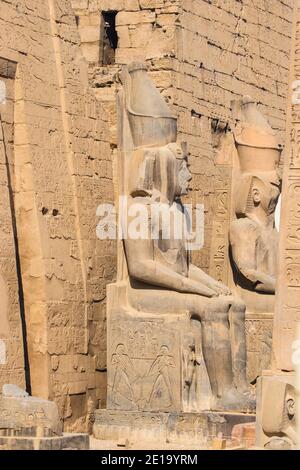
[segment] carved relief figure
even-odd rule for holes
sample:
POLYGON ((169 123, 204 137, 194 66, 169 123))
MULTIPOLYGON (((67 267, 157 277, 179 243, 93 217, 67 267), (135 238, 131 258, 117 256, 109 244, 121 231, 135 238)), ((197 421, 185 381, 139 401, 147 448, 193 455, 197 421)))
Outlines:
POLYGON ((8 310, 8 297, 6 281, 5 281, 3 276, 0 273, 0 293, 1 297, 0 312, 0 340, 4 341, 4 339, 9 337, 9 331, 8 310))
POLYGON ((272 311, 274 298, 270 298, 247 295, 246 291, 275 295, 275 291, 278 241, 278 234, 275 224, 274 216, 281 189, 281 180, 278 165, 282 149, 275 134, 268 123, 258 110, 255 103, 249 98, 245 97, 241 103, 241 121, 234 134, 241 170, 236 184, 235 197, 235 207, 236 219, 231 223, 229 236, 231 249, 232 261, 236 284, 242 288, 243 297, 246 301, 248 309, 257 309, 261 311, 272 311), (271 306, 267 307, 267 298, 271 306))
POLYGON ((184 341, 182 354, 183 372, 183 403, 184 411, 189 412, 195 412, 199 411, 197 404, 197 399, 199 391, 198 386, 197 368, 202 363, 196 351, 195 337, 191 333, 185 337, 184 341))
POLYGON ((169 348, 164 344, 160 349, 160 353, 155 360, 151 366, 149 371, 148 376, 154 377, 154 383, 150 395, 149 402, 151 403, 155 400, 159 401, 164 393, 167 392, 167 399, 168 403, 164 406, 166 407, 171 406, 173 402, 173 397, 172 388, 169 375, 169 367, 175 367, 174 357, 169 353, 169 348))
POLYGON ((115 367, 115 371, 112 389, 112 401, 117 405, 121 404, 119 402, 120 396, 133 403, 135 403, 134 393, 132 387, 132 381, 137 378, 135 373, 133 364, 126 351, 124 344, 119 344, 116 348, 115 354, 112 355, 111 363, 115 367))
MULTIPOLYGON (((196 319, 202 323, 202 340, 203 354, 211 385, 213 397, 212 408, 216 410, 247 410, 255 408, 255 404, 250 394, 246 376, 245 317, 245 304, 237 298, 233 297, 227 287, 209 276, 191 263, 185 237, 175 238, 172 229, 170 238, 164 238, 157 228, 158 239, 133 239, 129 237, 124 240, 126 267, 128 274, 128 305, 137 311, 161 315, 189 315, 189 319, 196 319)), ((181 198, 187 191, 191 175, 188 168, 186 147, 177 142, 177 122, 149 78, 143 65, 134 63, 124 70, 122 77, 125 92, 119 97, 123 107, 122 123, 123 131, 123 154, 127 159, 127 168, 124 169, 126 180, 125 192, 128 196, 129 211, 138 202, 151 215, 151 205, 163 203, 172 226, 175 215, 184 215, 181 198), (125 148, 125 139, 128 144, 128 135, 132 140, 132 145, 125 148)), ((149 227, 156 223, 149 216, 149 227)))

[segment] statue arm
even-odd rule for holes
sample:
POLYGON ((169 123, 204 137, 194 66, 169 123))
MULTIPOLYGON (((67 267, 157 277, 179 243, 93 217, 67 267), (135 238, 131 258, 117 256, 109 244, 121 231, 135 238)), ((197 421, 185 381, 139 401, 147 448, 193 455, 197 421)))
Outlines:
POLYGON ((188 278, 178 273, 167 266, 157 262, 153 258, 153 240, 125 240, 125 248, 129 273, 132 278, 147 284, 173 290, 184 293, 188 293, 200 295, 207 297, 213 297, 216 293, 205 285, 188 278))
POLYGON ((255 291, 272 294, 275 293, 275 287, 276 281, 274 277, 257 269, 256 264, 256 255, 255 251, 256 243, 256 237, 255 233, 247 230, 238 230, 235 225, 230 232, 230 241, 232 252, 232 257, 237 270, 241 274, 251 283, 255 291))
POLYGON ((225 285, 220 282, 217 281, 207 274, 202 270, 196 266, 192 264, 189 267, 189 278, 195 280, 193 281, 199 282, 205 285, 209 288, 213 290, 218 294, 228 295, 232 293, 231 292, 229 288, 225 285))

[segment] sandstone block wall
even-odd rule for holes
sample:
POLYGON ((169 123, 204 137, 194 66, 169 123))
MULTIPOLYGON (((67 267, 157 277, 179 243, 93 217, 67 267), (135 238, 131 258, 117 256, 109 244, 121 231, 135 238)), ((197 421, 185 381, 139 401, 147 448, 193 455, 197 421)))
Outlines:
MULTIPOLYGON (((100 104, 89 91, 86 69, 79 46, 79 36, 69 0, 45 0, 19 1, 9 0, 0 4, 0 57, 16 64, 14 91, 14 117, 13 121, 14 145, 10 157, 14 172, 12 184, 17 227, 27 336, 26 340, 29 356, 31 386, 33 395, 56 400, 66 423, 66 430, 87 429, 93 408, 105 399, 105 375, 101 372, 106 366, 105 299, 105 285, 113 278, 116 252, 113 242, 101 243, 96 237, 96 207, 102 202, 113 198, 112 166, 107 119, 100 104)), ((0 364, 0 384, 9 380, 0 364)), ((12 326, 16 329, 20 328, 20 321, 16 318, 12 326)), ((9 377, 11 382, 17 382, 17 375, 9 377)), ((22 360, 21 350, 18 361, 22 360)))

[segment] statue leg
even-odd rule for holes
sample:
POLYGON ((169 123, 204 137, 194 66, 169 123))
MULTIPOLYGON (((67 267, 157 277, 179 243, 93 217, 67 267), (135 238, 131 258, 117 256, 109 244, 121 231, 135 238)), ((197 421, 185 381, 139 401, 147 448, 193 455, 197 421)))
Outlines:
POLYGON ((225 297, 221 298, 210 300, 206 306, 204 314, 197 312, 194 305, 194 312, 191 318, 198 318, 202 323, 202 342, 203 354, 211 386, 213 397, 212 409, 218 411, 252 411, 255 407, 255 403, 250 397, 245 395, 238 390, 235 384, 232 349, 232 341, 230 328, 229 315, 231 307, 231 299, 225 297))
POLYGON ((220 398, 232 388, 233 380, 230 337, 228 317, 228 306, 224 303, 215 300, 211 300, 206 307, 205 312, 200 315, 194 314, 193 317, 198 317, 202 325, 202 343, 203 355, 210 381, 214 402, 218 401, 220 398))
POLYGON ((247 354, 246 347, 245 324, 245 313, 246 307, 244 302, 234 299, 231 307, 229 316, 231 337, 232 358, 234 379, 237 389, 243 393, 249 393, 250 387, 247 378, 247 354))
POLYGON ((186 383, 184 383, 183 388, 183 393, 182 397, 183 403, 184 408, 183 411, 188 412, 190 411, 190 403, 189 394, 190 388, 188 384, 186 383))

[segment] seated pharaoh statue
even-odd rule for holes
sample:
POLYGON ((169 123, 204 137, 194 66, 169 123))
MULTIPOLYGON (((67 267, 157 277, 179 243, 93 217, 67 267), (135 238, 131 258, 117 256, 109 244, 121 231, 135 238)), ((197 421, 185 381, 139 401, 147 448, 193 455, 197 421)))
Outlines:
POLYGON ((240 104, 240 121, 234 133, 235 142, 239 159, 240 170, 239 175, 236 179, 235 198, 235 211, 236 217, 232 222, 230 228, 230 242, 235 281, 237 292, 244 300, 249 311, 264 312, 274 312, 274 307, 278 244, 278 232, 275 226, 275 220, 274 216, 281 189, 281 179, 278 167, 282 148, 275 133, 254 102, 249 97, 244 97, 240 104))
POLYGON ((119 246, 118 282, 108 287, 108 408, 145 411, 183 410, 182 396, 188 397, 187 389, 193 379, 192 367, 197 365, 193 337, 189 341, 189 353, 186 359, 189 377, 182 378, 182 345, 193 335, 192 322, 198 322, 201 326, 201 348, 210 383, 212 394, 211 411, 254 411, 255 405, 246 377, 245 306, 243 301, 233 296, 226 286, 216 281, 196 266, 191 263, 187 241, 174 228, 179 220, 185 220, 185 212, 180 198, 187 193, 191 174, 188 166, 186 145, 177 142, 177 120, 172 115, 166 103, 150 79, 145 66, 139 63, 133 63, 123 70, 121 77, 122 86, 118 95, 119 111, 119 193, 123 202, 120 208, 123 239, 119 246), (143 225, 143 234, 136 229, 143 225))
POLYGON ((277 135, 259 109, 256 103, 250 97, 245 97, 234 102, 234 109, 237 120, 237 124, 233 133, 236 151, 236 157, 233 171, 232 188, 232 218, 229 230, 229 254, 231 265, 230 279, 229 284, 235 295, 239 296, 246 304, 246 324, 248 351, 248 366, 247 375, 249 382, 254 384, 263 371, 270 367, 271 359, 273 321, 274 315, 275 291, 279 234, 275 224, 275 212, 281 189, 281 177, 279 169, 279 163, 282 149, 277 135))

